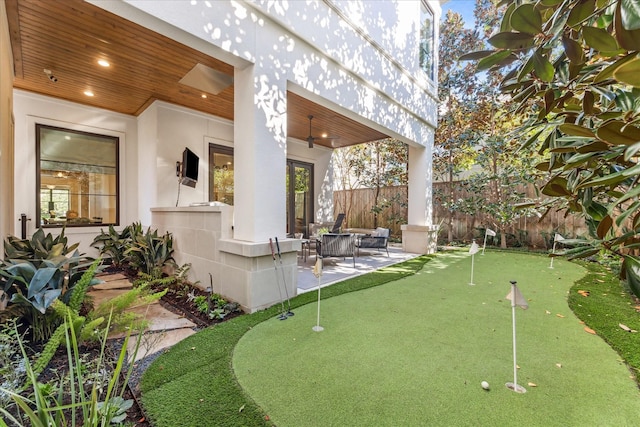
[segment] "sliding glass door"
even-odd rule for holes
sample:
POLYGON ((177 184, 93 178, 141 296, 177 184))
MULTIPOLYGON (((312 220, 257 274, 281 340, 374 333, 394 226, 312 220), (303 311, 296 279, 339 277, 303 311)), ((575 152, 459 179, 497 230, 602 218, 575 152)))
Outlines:
POLYGON ((313 164, 305 163, 291 160, 287 160, 287 169, 286 181, 287 189, 287 232, 290 236, 295 233, 301 233, 308 238, 308 224, 313 220, 313 164))

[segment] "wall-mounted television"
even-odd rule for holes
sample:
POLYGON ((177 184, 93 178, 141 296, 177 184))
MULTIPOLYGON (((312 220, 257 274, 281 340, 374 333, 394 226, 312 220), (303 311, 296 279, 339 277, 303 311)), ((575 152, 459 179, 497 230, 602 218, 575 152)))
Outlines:
POLYGON ((183 151, 182 165, 181 172, 181 184, 195 188, 198 179, 199 157, 188 148, 183 151))

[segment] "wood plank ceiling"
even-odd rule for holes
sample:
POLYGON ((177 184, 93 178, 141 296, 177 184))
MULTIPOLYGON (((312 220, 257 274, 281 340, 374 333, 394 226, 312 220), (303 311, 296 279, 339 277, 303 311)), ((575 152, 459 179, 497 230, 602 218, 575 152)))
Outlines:
MULTIPOLYGON (((233 120, 233 85, 216 95, 208 94, 203 98, 203 92, 179 82, 198 62, 228 76, 234 76, 232 66, 81 0, 5 0, 15 69, 15 88, 130 115, 139 115, 156 99, 233 120), (111 66, 105 67, 98 65, 98 60, 107 60, 111 66), (84 91, 91 91, 93 96, 86 96, 84 91)), ((386 138, 383 134, 296 94, 288 92, 288 136, 306 141, 309 132, 309 115, 314 115, 312 131, 314 138, 325 134, 341 137, 334 140, 316 139, 313 144, 336 148, 386 138)))

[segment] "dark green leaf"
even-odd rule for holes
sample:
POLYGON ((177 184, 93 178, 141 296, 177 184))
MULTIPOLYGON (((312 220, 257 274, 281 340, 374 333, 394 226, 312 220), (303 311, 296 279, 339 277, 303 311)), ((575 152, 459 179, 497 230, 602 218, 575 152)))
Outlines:
POLYGON ((468 53, 461 56, 459 58, 460 61, 478 60, 486 57, 496 52, 497 51, 491 50, 484 50, 482 51, 477 51, 468 53))
MULTIPOLYGON (((609 65, 601 71, 597 75, 594 80, 594 83, 599 83, 604 81, 613 77, 613 72, 618 68, 624 64, 634 59, 634 55, 630 55, 624 57, 609 65)), ((594 86, 592 89, 594 90, 598 90, 598 88, 594 86)))
POLYGON ((636 58, 620 66, 615 70, 613 72, 613 77, 617 80, 635 87, 640 87, 640 58, 636 57, 636 58))
POLYGON ((533 58, 534 70, 536 74, 542 81, 547 82, 552 82, 554 75, 554 70, 553 65, 549 62, 550 61, 538 52, 535 52, 533 58))
POLYGON ((490 68, 498 64, 499 64, 511 55, 511 51, 507 50, 501 50, 491 55, 484 58, 479 61, 477 67, 478 71, 488 70, 490 68))
POLYGON ((569 196, 571 193, 567 189, 567 179, 557 176, 545 184, 542 189, 543 194, 554 197, 560 197, 569 196))
POLYGON ((583 109, 585 114, 589 115, 593 114, 594 110, 594 96, 592 92, 590 91, 585 91, 583 98, 583 104, 582 102, 583 109))
POLYGON ((515 50, 526 49, 532 47, 534 43, 534 36, 528 33, 512 32, 500 32, 487 40, 491 45, 499 49, 510 49, 515 50))
POLYGON ((511 15, 515 9, 516 5, 515 3, 511 3, 507 8, 504 13, 503 19, 502 19, 500 28, 500 32, 508 32, 512 30, 511 26, 510 25, 510 19, 511 15))
POLYGON ((594 141, 594 142, 578 147, 577 150, 578 153, 590 153, 603 151, 608 150, 610 146, 604 142, 597 140, 594 141))
POLYGON ((567 20, 567 25, 571 27, 575 26, 588 18, 594 12, 595 6, 595 0, 579 0, 571 9, 571 11, 567 20))
POLYGON ((613 36, 604 29, 586 26, 582 30, 584 39, 587 44, 588 45, 595 50, 601 52, 612 52, 618 50, 619 48, 618 44, 613 36))
POLYGON ((632 125, 625 125, 625 123, 619 120, 611 120, 597 129, 596 134, 598 138, 612 145, 632 145, 640 141, 640 129, 632 125))
POLYGON ((636 297, 640 297, 640 261, 635 257, 629 255, 625 255, 623 265, 627 280, 628 285, 636 297))
POLYGON ((567 35, 563 35, 562 40, 563 45, 567 58, 573 63, 580 64, 584 62, 584 52, 582 46, 578 42, 573 39, 569 38, 567 35))
POLYGON ((616 185, 624 181, 630 177, 635 175, 640 174, 640 164, 639 164, 627 169, 626 169, 613 173, 598 177, 587 181, 581 184, 578 188, 592 187, 597 186, 612 185, 616 185))
POLYGON ((603 239, 604 239, 607 234, 611 229, 613 225, 613 221, 610 215, 606 215, 600 222, 597 228, 596 235, 597 233, 598 238, 603 239))
POLYGON ((542 162, 537 164, 535 167, 537 169, 541 171, 547 172, 549 169, 550 164, 547 160, 546 162, 542 162))
MULTIPOLYGON (((615 11, 614 26, 615 32, 615 36, 620 46, 630 51, 636 51, 640 50, 640 30, 637 26, 638 18, 628 18, 629 22, 630 26, 628 27, 625 25, 623 13, 623 3, 622 1, 618 3, 615 11)), ((638 4, 636 0, 632 0, 636 2, 636 8, 638 4)), ((630 8, 625 11, 632 11, 630 8)))
POLYGON ((570 255, 566 258, 569 260, 580 259, 586 258, 599 253, 601 249, 597 248, 586 247, 588 248, 577 248, 571 251, 567 251, 567 255, 570 255))
POLYGON ((604 217, 608 215, 608 211, 606 207, 601 204, 596 202, 592 202, 591 204, 586 207, 586 213, 592 218, 596 221, 602 221, 604 217))
POLYGON ((525 33, 536 34, 540 33, 542 30, 542 18, 540 12, 536 9, 532 3, 525 3, 515 9, 510 18, 510 24, 513 30, 525 33))
POLYGON ((559 130, 563 133, 567 135, 586 137, 595 137, 595 135, 591 129, 581 126, 567 123, 559 126, 559 130))

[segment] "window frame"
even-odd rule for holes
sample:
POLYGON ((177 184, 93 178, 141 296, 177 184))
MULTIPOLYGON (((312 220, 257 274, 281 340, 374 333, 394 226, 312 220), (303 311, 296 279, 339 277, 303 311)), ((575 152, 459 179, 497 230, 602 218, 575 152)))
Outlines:
POLYGON ((426 0, 422 0, 420 4, 418 32, 418 68, 423 71, 427 78, 433 81, 435 76, 435 69, 436 63, 435 59, 436 53, 436 39, 435 28, 436 30, 435 14, 433 10, 429 5, 426 0), (430 39, 431 55, 427 57, 428 61, 424 61, 422 53, 423 39, 423 16, 426 14, 430 15, 431 19, 431 30, 430 39))
MULTIPOLYGON (((210 202, 216 201, 214 199, 215 190, 214 183, 214 169, 215 165, 212 162, 212 157, 216 154, 225 155, 229 156, 234 159, 234 171, 235 167, 234 148, 210 142, 208 144, 208 157, 207 159, 209 175, 208 178, 208 198, 210 202)), ((235 203, 235 174, 234 172, 233 193, 233 198, 235 203)), ((234 205, 234 203, 228 205, 234 205)))
POLYGON ((121 195, 120 180, 121 171, 120 168, 120 137, 111 135, 85 131, 41 123, 35 123, 36 180, 35 184, 36 190, 36 228, 59 228, 63 227, 70 228, 102 227, 112 225, 117 227, 120 223, 120 199, 121 195), (95 137, 113 141, 115 145, 115 222, 105 222, 73 223, 64 222, 53 224, 47 224, 42 221, 41 198, 42 181, 41 154, 41 129, 46 129, 80 135, 95 137))

